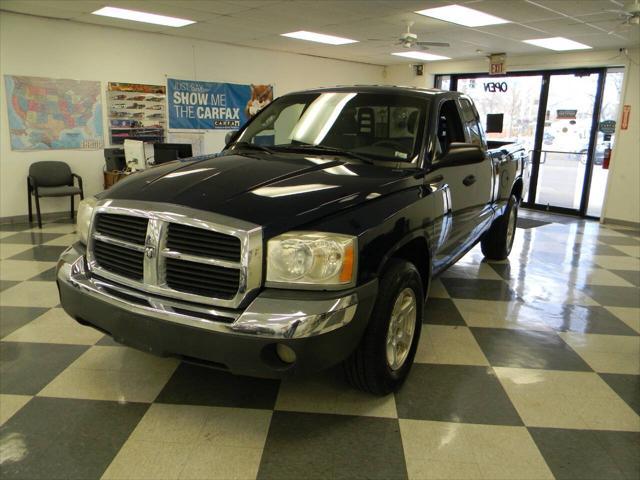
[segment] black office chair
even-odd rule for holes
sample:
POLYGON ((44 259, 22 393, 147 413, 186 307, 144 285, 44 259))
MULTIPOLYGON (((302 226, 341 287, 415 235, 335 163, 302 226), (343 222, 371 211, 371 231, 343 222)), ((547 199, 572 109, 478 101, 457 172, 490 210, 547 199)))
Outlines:
POLYGON ((29 221, 32 222, 32 206, 31 197, 35 197, 36 210, 39 229, 42 227, 39 197, 51 197, 70 196, 70 215, 73 220, 74 216, 74 196, 79 194, 82 201, 83 197, 83 187, 82 178, 76 174, 72 173, 70 168, 65 162, 53 161, 40 161, 32 164, 29 169, 29 175, 27 179, 29 221), (74 178, 78 181, 78 186, 74 185, 74 178))

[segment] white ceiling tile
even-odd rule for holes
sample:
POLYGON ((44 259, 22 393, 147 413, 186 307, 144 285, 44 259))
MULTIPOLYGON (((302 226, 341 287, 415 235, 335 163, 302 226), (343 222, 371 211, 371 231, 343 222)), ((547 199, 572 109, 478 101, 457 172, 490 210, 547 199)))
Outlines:
POLYGON ((44 1, 29 1, 8 0, 0 2, 0 9, 17 13, 29 14, 33 15, 35 11, 40 13, 37 15, 53 18, 70 19, 77 16, 77 12, 71 9, 62 8, 50 2, 44 1))
POLYGON ((541 33, 540 29, 536 25, 531 27, 523 24, 505 24, 501 25, 497 25, 490 27, 480 27, 473 29, 487 35, 491 35, 500 38, 515 40, 522 40, 532 38, 541 33))
POLYGON ((484 1, 464 5, 471 8, 515 22, 525 22, 555 18, 559 15, 524 0, 484 0, 484 1))
POLYGON ((561 36, 569 38, 575 35, 586 35, 599 33, 603 30, 596 25, 590 25, 590 24, 568 19, 561 19, 557 20, 550 20, 542 22, 536 22, 530 26, 543 30, 551 36, 561 36))
POLYGON ((605 11, 609 9, 619 9, 620 7, 614 2, 607 0, 530 0, 529 3, 539 5, 547 8, 550 10, 571 16, 605 11))
MULTIPOLYGON (((181 0, 180 4, 189 9, 215 14, 219 14, 223 15, 235 13, 248 10, 255 7, 247 2, 239 1, 202 0, 181 0)), ((176 2, 168 0, 163 0, 158 3, 174 5, 176 2)))
POLYGON ((450 42, 451 48, 430 48, 430 52, 457 58, 474 58, 477 48, 485 52, 504 51, 509 54, 541 53, 542 49, 520 42, 524 39, 551 36, 565 36, 601 49, 636 45, 640 43, 638 27, 621 28, 610 35, 606 34, 621 23, 617 13, 607 11, 621 6, 610 0, 179 0, 0 0, 0 9, 39 16, 66 18, 81 22, 145 31, 160 32, 169 35, 219 42, 380 64, 406 63, 407 60, 391 56, 391 52, 398 51, 397 39, 406 29, 406 21, 414 22, 412 30, 420 40, 450 42), (508 24, 482 27, 473 29, 415 14, 416 10, 450 4, 458 3, 513 21, 508 24), (180 28, 171 28, 90 15, 95 10, 107 4, 120 7, 197 20, 196 24, 180 28), (356 39, 359 43, 336 47, 284 38, 279 34, 300 29, 316 31, 356 39))

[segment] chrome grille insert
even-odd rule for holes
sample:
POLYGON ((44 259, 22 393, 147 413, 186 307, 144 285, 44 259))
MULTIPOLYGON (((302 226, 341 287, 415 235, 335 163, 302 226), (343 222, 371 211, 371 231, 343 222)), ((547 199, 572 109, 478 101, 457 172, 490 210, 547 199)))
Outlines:
POLYGON ((240 270, 227 268, 173 258, 166 258, 166 277, 167 285, 173 289, 192 293, 202 295, 228 299, 233 297, 237 293, 240 277, 240 270))
POLYGON ((148 219, 143 217, 116 215, 103 213, 97 216, 95 231, 103 235, 141 245, 145 245, 145 240, 148 224, 148 219))
POLYGON ((87 255, 89 269, 97 275, 141 291, 201 304, 232 308, 237 308, 249 294, 260 287, 262 280, 262 231, 259 226, 228 217, 169 204, 107 200, 98 203, 92 223, 87 255))
POLYGON ((128 278, 135 280, 142 281, 144 274, 143 266, 144 258, 143 252, 121 247, 101 240, 94 241, 94 254, 97 264, 103 268, 128 278))
POLYGON ((184 254, 227 260, 236 262, 240 262, 241 250, 241 246, 239 238, 223 234, 217 232, 174 223, 169 225, 168 232, 167 246, 169 250, 180 252, 184 254))

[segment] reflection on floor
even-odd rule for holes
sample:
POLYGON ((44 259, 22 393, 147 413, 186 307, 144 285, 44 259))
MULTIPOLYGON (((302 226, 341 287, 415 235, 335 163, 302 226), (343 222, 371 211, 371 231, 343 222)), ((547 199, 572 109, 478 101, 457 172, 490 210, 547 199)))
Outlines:
POLYGON ((41 231, 26 225, 0 225, 0 337, 0 459, 3 478, 355 478, 639 478, 640 415, 640 234, 630 229, 568 219, 546 225, 519 230, 509 262, 485 263, 477 247, 433 283, 415 367, 400 393, 379 399, 349 390, 337 369, 308 379, 283 382, 237 377, 168 359, 158 358, 118 345, 100 333, 75 323, 59 307, 54 278, 55 261, 64 247, 74 241, 73 225, 49 222, 41 231))

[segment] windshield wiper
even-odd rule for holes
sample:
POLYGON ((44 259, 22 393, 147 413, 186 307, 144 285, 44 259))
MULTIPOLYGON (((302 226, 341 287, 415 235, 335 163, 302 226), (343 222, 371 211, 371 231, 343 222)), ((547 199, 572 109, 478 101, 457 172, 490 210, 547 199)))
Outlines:
POLYGON ((274 147, 279 149, 288 150, 311 151, 347 156, 351 158, 357 159, 365 163, 373 165, 375 164, 370 158, 351 151, 336 148, 323 145, 301 144, 297 144, 295 145, 275 145, 274 147))
POLYGON ((246 149, 259 150, 264 151, 269 153, 273 153, 273 151, 269 148, 265 146, 244 141, 239 141, 241 142, 235 142, 229 145, 227 148, 234 147, 242 148, 246 149))

